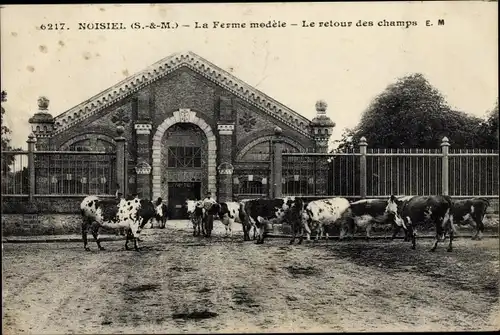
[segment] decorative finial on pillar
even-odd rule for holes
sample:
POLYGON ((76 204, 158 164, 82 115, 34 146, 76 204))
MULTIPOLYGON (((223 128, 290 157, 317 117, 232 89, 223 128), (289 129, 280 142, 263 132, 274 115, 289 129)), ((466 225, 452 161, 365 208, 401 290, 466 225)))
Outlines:
POLYGON ((50 101, 47 97, 43 96, 42 96, 38 98, 38 108, 39 112, 47 112, 49 105, 50 101))
POLYGON ((32 133, 31 132, 28 136, 27 144, 28 143, 34 143, 36 142, 36 138, 34 134, 32 133))
POLYGON ((321 99, 317 101, 315 107, 316 107, 317 115, 326 115, 326 110, 328 106, 328 104, 323 100, 321 99))
POLYGON ((367 140, 364 136, 360 138, 360 140, 359 145, 362 146, 366 146, 368 145, 367 140))
POLYGON ((444 137, 443 138, 441 144, 442 148, 444 146, 450 146, 449 140, 446 136, 444 137))
POLYGON ((283 132, 282 128, 281 128, 278 126, 277 125, 274 129, 274 132, 276 136, 280 136, 283 132))
POLYGON ((31 125, 31 129, 34 135, 37 139, 44 138, 50 138, 54 130, 54 119, 48 111, 49 103, 49 99, 44 96, 40 96, 37 101, 38 109, 36 113, 28 120, 31 125))
POLYGON ((116 132, 119 137, 121 137, 123 134, 125 130, 123 126, 120 125, 116 127, 116 132))

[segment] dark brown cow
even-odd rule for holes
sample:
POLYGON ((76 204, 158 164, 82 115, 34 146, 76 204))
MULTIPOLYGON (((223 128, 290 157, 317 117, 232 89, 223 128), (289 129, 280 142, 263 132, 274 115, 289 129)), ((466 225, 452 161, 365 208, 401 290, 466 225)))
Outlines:
POLYGON ((343 223, 348 225, 348 231, 352 234, 356 228, 366 228, 366 239, 369 240, 371 230, 374 225, 393 225, 393 240, 402 226, 396 226, 394 218, 390 214, 386 213, 387 201, 386 199, 365 199, 350 203, 349 209, 350 210, 343 223))
POLYGON ((446 233, 449 233, 450 242, 447 251, 451 252, 454 234, 456 230, 451 218, 452 201, 450 197, 441 195, 433 196, 413 196, 407 201, 401 202, 393 194, 387 203, 386 212, 394 216, 395 222, 398 226, 405 225, 412 242, 412 249, 416 249, 416 228, 428 220, 432 222, 436 231, 436 240, 433 247, 430 251, 435 251, 437 246, 438 242, 443 241, 446 233))
POLYGON ((487 209, 490 205, 489 200, 482 198, 470 198, 472 199, 456 200, 453 201, 452 213, 452 217, 453 223, 458 224, 469 224, 473 225, 476 229, 476 234, 472 238, 473 240, 477 239, 481 240, 484 229, 484 219, 487 209))
POLYGON ((254 225, 256 226, 258 232, 258 236, 256 244, 260 244, 264 243, 265 231, 266 225, 272 221, 279 223, 283 223, 286 215, 289 218, 299 218, 301 215, 287 215, 287 210, 299 210, 303 207, 300 204, 297 206, 295 197, 284 197, 286 198, 266 199, 253 199, 245 201, 241 203, 241 210, 244 220, 243 226, 244 238, 245 241, 250 240, 249 233, 250 228, 254 225))

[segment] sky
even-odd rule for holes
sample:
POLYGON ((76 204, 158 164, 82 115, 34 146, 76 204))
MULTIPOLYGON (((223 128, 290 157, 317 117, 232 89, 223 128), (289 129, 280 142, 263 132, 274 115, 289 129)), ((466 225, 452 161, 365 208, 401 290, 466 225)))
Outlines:
POLYGON ((343 129, 355 126, 372 99, 400 77, 417 72, 421 73, 442 93, 453 108, 481 117, 494 106, 498 93, 498 23, 496 2, 447 2, 357 3, 290 3, 246 4, 69 5, 5 6, 0 9, 1 47, 1 87, 8 92, 8 101, 2 105, 7 110, 6 123, 13 130, 12 141, 15 146, 25 147, 30 130, 28 120, 37 110, 37 97, 46 96, 50 101, 49 112, 55 116, 165 57, 177 52, 192 51, 311 120, 316 115, 315 104, 320 98, 328 103, 327 114, 336 124, 331 141, 339 139, 343 129), (271 20, 288 25, 281 28, 212 29, 214 21, 233 23, 267 22, 271 20), (143 24, 168 21, 191 26, 171 30, 129 29, 134 21, 143 24), (122 22, 128 30, 78 30, 78 23, 122 22), (377 26, 383 19, 387 22, 400 20, 417 22, 416 26, 403 27, 377 26), (351 27, 318 27, 320 22, 352 22, 351 27), (64 23, 65 30, 41 30, 41 24, 64 23), (359 20, 373 22, 373 26, 355 26, 359 20), (195 23, 208 23, 209 29, 194 28, 195 23), (438 19, 444 19, 445 25, 438 26, 438 19), (433 26, 426 26, 427 19, 433 26))

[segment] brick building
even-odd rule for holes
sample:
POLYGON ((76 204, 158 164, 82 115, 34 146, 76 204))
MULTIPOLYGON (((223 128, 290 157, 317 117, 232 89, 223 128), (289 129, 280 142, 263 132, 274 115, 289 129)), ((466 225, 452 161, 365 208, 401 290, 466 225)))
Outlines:
MULTIPOLYGON (((155 199, 162 196, 174 212, 186 198, 199 198, 209 191, 220 200, 231 200, 235 195, 239 197, 272 196, 272 176, 271 172, 272 141, 278 138, 285 150, 291 152, 315 151, 326 152, 328 144, 328 139, 335 124, 325 115, 326 103, 320 101, 316 104, 317 116, 311 121, 192 52, 171 55, 61 114, 53 118, 48 111, 48 101, 39 100, 40 109, 30 120, 33 132, 37 138, 36 150, 114 150, 117 126, 123 126, 123 135, 127 141, 127 191, 155 199), (277 136, 277 126, 281 130, 277 136)), ((39 188, 49 187, 50 178, 69 179, 78 184, 107 183, 107 192, 113 194, 116 183, 109 171, 104 170, 103 175, 92 180, 76 175, 66 176, 59 171, 57 177, 39 173, 39 188)), ((298 187, 307 187, 307 176, 292 176, 288 179, 284 178, 284 183, 298 183, 298 187)), ((92 193, 92 187, 80 188, 75 193, 92 193)))

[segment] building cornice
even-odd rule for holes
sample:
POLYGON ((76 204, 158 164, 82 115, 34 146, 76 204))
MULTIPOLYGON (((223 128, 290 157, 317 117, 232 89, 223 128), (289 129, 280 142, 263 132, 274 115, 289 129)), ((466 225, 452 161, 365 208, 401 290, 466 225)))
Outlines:
POLYGON ((202 76, 220 86, 274 118, 282 122, 307 137, 311 137, 309 127, 310 120, 273 99, 251 86, 192 52, 184 52, 171 55, 150 66, 144 70, 122 81, 54 118, 55 126, 54 135, 60 133, 69 128, 98 113, 106 108, 175 71, 183 67, 187 67, 202 76))

